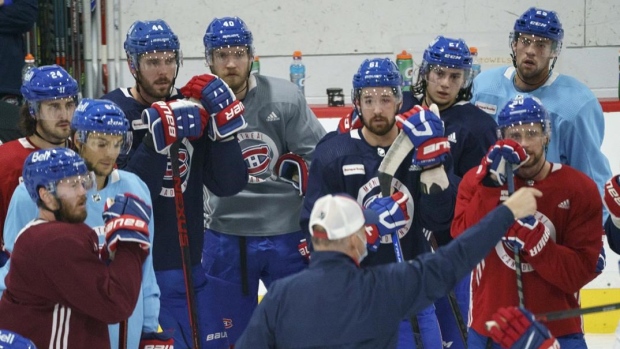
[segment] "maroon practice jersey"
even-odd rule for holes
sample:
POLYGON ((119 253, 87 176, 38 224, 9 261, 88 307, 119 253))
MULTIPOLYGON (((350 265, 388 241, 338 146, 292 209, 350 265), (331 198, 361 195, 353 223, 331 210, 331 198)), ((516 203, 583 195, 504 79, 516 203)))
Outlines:
POLYGON ((114 260, 108 265, 99 259, 98 237, 95 232, 85 224, 75 224, 37 220, 30 223, 18 236, 10 259, 11 267, 5 279, 7 288, 0 300, 0 328, 8 329, 29 338, 40 348, 110 348, 107 324, 117 323, 128 318, 136 305, 140 289, 142 268, 146 253, 135 243, 119 243, 114 260))

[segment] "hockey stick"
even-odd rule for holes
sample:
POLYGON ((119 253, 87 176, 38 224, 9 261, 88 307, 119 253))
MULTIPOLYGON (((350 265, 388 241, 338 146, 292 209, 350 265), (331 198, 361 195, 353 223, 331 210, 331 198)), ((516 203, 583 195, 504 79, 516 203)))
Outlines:
POLYGON ((118 348, 121 349, 127 349, 127 342, 128 324, 128 320, 124 320, 119 323, 119 339, 118 348))
MULTIPOLYGON (((512 245, 514 254, 516 277, 518 298, 520 307, 524 307, 524 298, 523 285, 520 252, 520 247, 515 243, 512 245)), ((505 163, 506 179, 508 188, 508 192, 509 196, 513 194, 515 189, 514 186, 514 175, 511 163, 507 162, 505 163)))
POLYGON ((180 141, 176 141, 170 148, 169 153, 172 171, 174 188, 175 203, 177 223, 182 260, 183 273, 185 281, 186 295, 188 306, 189 321, 192 337, 192 347, 196 349, 200 348, 198 325, 197 306, 195 298, 192 275, 191 264, 191 260, 187 227, 184 205, 184 200, 179 165, 179 158, 178 154, 180 141))
MULTIPOLYGON (((535 321, 548 322, 570 318, 588 314, 611 311, 620 310, 620 303, 612 303, 608 304, 602 305, 585 308, 576 308, 565 310, 556 311, 544 313, 542 314, 534 315, 535 321)), ((485 322, 485 325, 488 331, 495 326, 499 326, 494 320, 485 322)))
MULTIPOLYGON (((381 193, 383 197, 388 197, 392 195, 391 185, 392 179, 396 171, 409 152, 414 148, 413 144, 404 131, 401 131, 394 141, 380 165, 378 171, 378 177, 381 193)), ((415 314, 410 319, 411 324, 416 346, 417 349, 423 349, 423 345, 419 323, 415 314)), ((402 263, 404 260, 398 234, 396 230, 392 235, 392 241, 397 261, 402 263)))
POLYGON ((100 0, 101 31, 101 45, 99 53, 100 53, 102 68, 102 76, 103 94, 107 94, 108 90, 108 78, 109 76, 107 62, 108 64, 107 53, 107 23, 106 12, 107 0, 100 0))

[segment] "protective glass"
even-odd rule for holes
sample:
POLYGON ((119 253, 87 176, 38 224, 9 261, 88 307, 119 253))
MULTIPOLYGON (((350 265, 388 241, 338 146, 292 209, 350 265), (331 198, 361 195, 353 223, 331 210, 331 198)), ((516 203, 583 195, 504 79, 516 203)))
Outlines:
POLYGON ((393 111, 401 100, 400 96, 396 96, 393 89, 389 87, 368 87, 361 90, 359 98, 360 108, 363 110, 367 110, 371 111, 377 109, 393 111))
POLYGON ((431 65, 428 72, 427 77, 427 82, 434 84, 446 84, 451 87, 466 88, 469 84, 470 80, 471 70, 457 69, 435 65, 431 65))
POLYGON ((71 120, 77 105, 77 96, 72 97, 68 97, 46 100, 38 102, 30 102, 32 107, 37 111, 35 114, 38 119, 60 120, 64 119, 71 120))
POLYGON ((220 48, 213 50, 211 54, 207 56, 209 64, 227 64, 231 60, 235 63, 243 62, 245 60, 249 60, 250 56, 248 47, 242 46, 237 46, 239 47, 220 48))
POLYGON ((557 55, 556 50, 557 44, 551 39, 529 34, 517 34, 516 38, 514 38, 513 42, 517 50, 532 49, 538 56, 545 57, 550 57, 553 55, 557 55))
POLYGON ((120 154, 127 155, 132 145, 133 136, 132 132, 125 132, 111 133, 80 130, 78 130, 75 135, 76 139, 82 144, 95 152, 99 152, 104 151, 108 153, 116 154, 117 157, 120 154))
POLYGON ((88 172, 81 175, 65 178, 58 181, 49 183, 46 189, 57 196, 66 198, 78 196, 82 190, 88 191, 92 189, 96 183, 95 179, 96 179, 94 172, 88 172))
POLYGON ((181 56, 180 52, 172 51, 157 51, 153 52, 148 52, 140 55, 139 62, 139 70, 143 72, 158 71, 176 71, 181 61, 181 56))
POLYGON ((518 143, 525 141, 532 141, 540 139, 547 134, 543 130, 540 124, 536 123, 530 123, 532 124, 510 126, 500 129, 500 137, 504 139, 508 139, 513 140, 518 143))

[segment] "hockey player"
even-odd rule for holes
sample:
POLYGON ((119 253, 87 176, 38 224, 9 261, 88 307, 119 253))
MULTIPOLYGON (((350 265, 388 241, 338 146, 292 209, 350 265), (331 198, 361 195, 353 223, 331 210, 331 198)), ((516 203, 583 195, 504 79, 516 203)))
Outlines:
POLYGON ((516 20, 513 31, 510 35, 510 45, 513 67, 502 67, 481 72, 474 81, 472 103, 491 115, 497 120, 498 113, 507 102, 519 93, 527 93, 541 100, 549 114, 554 136, 549 143, 547 158, 550 162, 566 164, 586 174, 596 182, 601 196, 606 180, 611 177, 609 162, 600 149, 603 139, 605 123, 602 108, 594 94, 582 83, 572 77, 552 71, 561 50, 564 31, 556 12, 531 7, 516 20))
MULTIPOLYGON (((364 126, 360 129, 354 129, 349 132, 324 138, 317 146, 310 171, 308 189, 301 216, 301 227, 307 228, 311 209, 318 198, 328 193, 345 192, 356 198, 360 204, 367 206, 380 192, 377 177, 377 170, 386 153, 399 132, 395 117, 402 103, 401 77, 395 64, 389 59, 364 60, 353 78, 354 103, 364 126)), ((417 107, 408 113, 402 126, 416 148, 422 147, 427 150, 434 149, 425 153, 416 149, 407 156, 397 171, 392 184, 395 190, 406 193, 410 198, 407 204, 408 224, 398 231, 404 259, 409 260, 419 254, 430 251, 430 247, 425 239, 423 229, 448 235, 453 212, 458 178, 452 174, 448 176, 442 164, 448 157, 449 147, 441 120, 431 111, 417 107), (422 171, 416 169, 423 166, 422 171)), ((433 305, 417 316, 425 348, 441 348, 441 338, 433 305)), ((390 263, 396 261, 391 236, 383 237, 380 246, 365 259, 364 266, 390 263)), ((410 334, 406 340, 412 340, 410 324, 404 323, 402 332, 410 334)))
MULTIPOLYGON (((89 171, 95 173, 96 187, 88 193, 86 204, 88 215, 84 222, 98 232, 100 247, 105 243, 105 235, 103 230, 104 222, 101 215, 106 199, 127 192, 144 199, 145 203, 151 207, 150 195, 145 183, 134 174, 114 168, 116 159, 121 154, 126 154, 131 147, 132 135, 129 131, 129 124, 122 110, 111 101, 87 99, 81 100, 74 114, 71 125, 75 147, 85 162, 89 171)), ((140 299, 128 321, 127 348, 138 348, 142 332, 147 333, 157 332, 158 326, 159 304, 160 293, 155 278, 151 252, 143 265, 143 275, 140 299)), ((12 251, 17 234, 28 222, 36 217, 36 204, 32 202, 23 183, 17 187, 11 200, 5 224, 6 249, 12 251)), ((119 325, 110 325, 110 341, 112 349, 119 348, 119 325)), ((153 243, 153 222, 150 216, 149 229, 149 240, 153 243)), ((9 262, 0 272, 0 277, 8 272, 9 262)), ((0 279, 0 291, 4 290, 4 282, 0 279)))
MULTIPOLYGON (((275 281, 255 312, 247 329, 237 343, 236 348, 291 348, 300 346, 318 348, 396 348, 397 327, 401 319, 419 311, 447 292, 477 264, 493 247, 516 218, 526 216, 536 211, 536 196, 542 195, 537 189, 523 188, 462 236, 433 254, 426 254, 406 263, 393 263, 360 269, 359 263, 367 253, 368 224, 380 225, 379 220, 390 216, 364 211, 357 200, 345 194, 326 195, 316 201, 310 216, 308 228, 311 232, 314 249, 309 268, 291 277, 275 281)), ((388 197, 374 200, 381 202, 392 199, 388 197)))
MULTIPOLYGON (((34 68, 27 74, 21 88, 21 92, 26 102, 20 109, 20 127, 26 136, 3 144, 0 148, 0 161, 3 165, 3 174, 0 178, 0 231, 2 231, 9 203, 14 190, 20 182, 24 159, 32 152, 38 149, 45 149, 60 146, 66 146, 70 135, 70 122, 77 103, 78 89, 77 82, 62 67, 55 65, 34 68)), ((3 240, 0 235, 0 255, 4 255, 3 240)))
POLYGON ((161 291, 159 322, 163 330, 174 329, 175 349, 192 347, 193 336, 190 326, 187 297, 177 222, 174 216, 177 209, 172 171, 172 165, 179 166, 187 233, 191 260, 191 268, 198 318, 200 342, 203 348, 229 348, 222 318, 214 308, 213 298, 206 289, 206 281, 200 263, 204 237, 203 185, 221 197, 236 194, 247 184, 247 171, 238 143, 234 141, 234 134, 246 125, 242 115, 243 107, 223 81, 212 75, 203 75, 192 79, 188 85, 199 94, 198 98, 210 115, 193 103, 178 99, 183 97, 173 85, 180 62, 180 45, 177 37, 163 20, 137 21, 128 30, 125 45, 129 67, 136 81, 134 88, 114 90, 102 98, 111 99, 122 108, 131 124, 134 141, 129 156, 118 162, 120 167, 136 174, 145 182, 150 191, 153 204, 155 223, 153 262, 156 279, 161 291), (178 164, 171 163, 168 153, 178 145, 178 164))
POLYGON ((202 263, 207 276, 209 289, 227 322, 227 334, 231 344, 235 342, 247 324, 258 301, 259 279, 268 287, 273 280, 295 273, 306 267, 304 243, 298 220, 307 174, 306 168, 316 144, 326 132, 308 106, 302 93, 291 82, 262 75, 249 75, 254 53, 252 33, 239 17, 213 18, 204 35, 205 55, 211 72, 224 80, 234 92, 237 99, 243 101, 248 128, 236 134, 250 175, 250 180, 245 189, 236 195, 227 198, 209 189, 205 201, 208 219, 202 263), (294 172, 299 174, 294 180, 294 172))
POLYGON ((83 223, 87 216, 86 204, 87 192, 95 181, 82 159, 72 150, 65 148, 53 148, 32 152, 24 162, 23 179, 29 195, 39 208, 39 215, 19 233, 11 258, 11 268, 6 278, 7 289, 0 300, 0 327, 28 336, 39 348, 55 347, 80 348, 110 348, 107 324, 118 322, 129 317, 138 301, 142 276, 142 265, 147 256, 150 245, 147 229, 151 208, 134 195, 117 195, 113 204, 104 209, 106 248, 113 260, 108 264, 100 260, 99 238, 93 230, 83 223))
MULTIPOLYGON (((538 202, 538 210, 533 217, 515 222, 507 233, 507 241, 499 243, 472 274, 472 303, 470 307, 471 317, 468 344, 469 349, 486 348, 489 334, 484 325, 499 308, 517 306, 519 302, 518 293, 522 294, 525 307, 536 313, 541 313, 579 307, 579 290, 598 275, 597 259, 602 248, 601 232, 602 228, 602 206, 595 183, 584 174, 566 165, 549 162, 546 158, 546 149, 551 137, 549 117, 544 107, 533 96, 518 96, 504 106, 498 117, 499 129, 502 137, 488 153, 478 168, 470 170, 463 179, 459 187, 456 209, 451 231, 454 237, 458 236, 467 228, 478 222, 483 216, 508 197, 506 163, 515 169, 514 188, 531 187, 539 189, 544 195, 538 202), (518 287, 513 250, 516 243, 520 252, 522 286, 518 287)), ((549 322, 549 328, 560 344, 569 348, 586 348, 580 317, 549 322)), ((496 342, 493 348, 500 348, 496 342)))

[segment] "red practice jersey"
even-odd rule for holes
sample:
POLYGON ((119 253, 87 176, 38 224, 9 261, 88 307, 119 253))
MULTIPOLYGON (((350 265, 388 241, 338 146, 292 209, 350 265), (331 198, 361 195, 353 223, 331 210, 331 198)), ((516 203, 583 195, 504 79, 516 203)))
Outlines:
MULTIPOLYGON (((537 201, 539 207, 535 217, 550 230, 551 238, 539 254, 532 257, 521 254, 523 287, 525 307, 536 314, 579 307, 579 290, 598 275, 596 271, 597 260, 602 247, 602 203, 596 184, 584 174, 566 165, 552 164, 552 169, 545 180, 527 183, 515 175, 515 190, 524 186, 532 186, 544 194, 537 201)), ((511 248, 500 241, 491 253, 473 270, 471 284, 473 301, 470 306, 470 326, 482 335, 488 335, 484 325, 500 307, 518 306, 518 300, 514 256, 511 248)), ((485 187, 476 178, 477 167, 467 172, 460 184, 451 234, 455 237, 461 234, 508 197, 507 187, 485 187)), ((555 337, 583 331, 580 316, 546 323, 555 337)))

